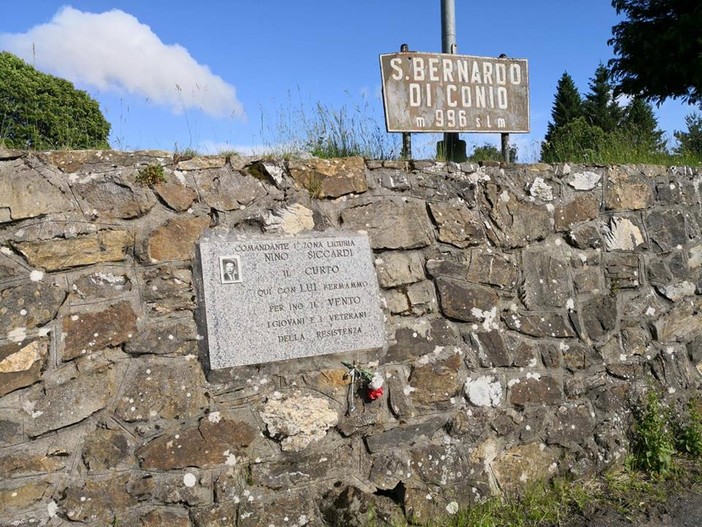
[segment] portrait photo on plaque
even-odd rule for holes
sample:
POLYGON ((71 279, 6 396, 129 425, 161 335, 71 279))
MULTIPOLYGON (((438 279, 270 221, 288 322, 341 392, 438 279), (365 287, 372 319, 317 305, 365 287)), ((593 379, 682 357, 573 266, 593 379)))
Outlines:
POLYGON ((219 256, 221 284, 238 283, 242 282, 242 277, 240 260, 239 256, 234 255, 232 256, 219 256))

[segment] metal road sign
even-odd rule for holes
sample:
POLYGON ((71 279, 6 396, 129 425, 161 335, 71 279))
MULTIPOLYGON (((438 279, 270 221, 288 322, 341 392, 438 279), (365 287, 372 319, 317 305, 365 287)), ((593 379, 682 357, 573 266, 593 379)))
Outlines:
POLYGON ((526 59, 494 58, 449 54, 435 54, 410 52, 380 55, 386 125, 388 132, 470 132, 529 133, 529 98, 528 65, 526 59))

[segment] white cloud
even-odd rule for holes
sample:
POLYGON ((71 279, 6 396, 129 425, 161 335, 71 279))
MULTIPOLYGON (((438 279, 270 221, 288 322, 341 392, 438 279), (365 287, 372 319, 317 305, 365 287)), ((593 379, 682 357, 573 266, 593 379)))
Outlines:
POLYGON ((36 26, 25 33, 13 34, 0 34, 0 49, 8 50, 43 71, 47 71, 76 83, 92 86, 96 88, 145 96, 153 103, 169 107, 176 114, 186 109, 197 108, 214 117, 244 117, 243 106, 237 98, 235 88, 216 75, 205 65, 201 65, 181 45, 165 45, 152 30, 132 15, 116 9, 102 13, 88 13, 69 7, 62 7, 50 22, 36 26))

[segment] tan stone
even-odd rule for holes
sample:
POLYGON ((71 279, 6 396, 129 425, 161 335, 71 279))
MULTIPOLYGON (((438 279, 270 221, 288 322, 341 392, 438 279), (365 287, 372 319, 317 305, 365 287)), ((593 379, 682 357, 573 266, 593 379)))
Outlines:
POLYGON ((195 242, 209 225, 210 221, 208 217, 189 217, 185 216, 172 219, 152 232, 147 241, 147 252, 151 262, 182 260, 189 260, 194 256, 195 242))
POLYGON ((80 522, 90 525, 115 525, 120 517, 127 524, 124 512, 135 504, 136 500, 127 493, 126 486, 131 476, 127 474, 116 474, 103 479, 93 479, 85 481, 82 486, 69 487, 65 492, 65 499, 62 505, 67 517, 73 521, 80 522))
POLYGON ((192 188, 179 183, 169 181, 155 184, 153 188, 165 203, 172 209, 178 212, 184 212, 191 206, 197 197, 196 191, 192 188))
POLYGON ((459 355, 455 354, 445 360, 414 367, 409 381, 413 389, 412 400, 417 406, 430 407, 449 402, 456 394, 460 388, 458 379, 461 366, 461 360, 459 355))
POLYGON ((127 251, 132 243, 132 236, 130 232, 122 230, 106 230, 97 233, 64 240, 55 239, 51 240, 19 243, 16 248, 27 258, 30 265, 53 271, 99 263, 120 261, 124 259, 127 251))
POLYGON ((365 173, 365 160, 361 157, 349 157, 336 159, 321 159, 315 158, 302 161, 290 161, 288 167, 289 171, 293 179, 303 188, 307 189, 313 197, 337 197, 347 194, 364 192, 368 190, 365 173))
POLYGON ((311 443, 320 439, 325 436, 328 429, 336 425, 338 421, 338 413, 330 407, 328 400, 310 395, 303 395, 300 391, 295 391, 287 396, 275 397, 268 400, 261 414, 262 419, 266 425, 270 435, 281 440, 281 446, 283 450, 296 452, 304 449, 311 443))
POLYGON ((222 211, 238 210, 241 206, 245 206, 266 195, 266 191, 261 181, 252 176, 246 176, 225 168, 214 170, 204 170, 193 174, 201 196, 205 203, 211 208, 222 211))
POLYGON ((34 506, 43 499, 45 494, 49 488, 50 484, 45 481, 32 481, 13 487, 0 489, 0 510, 4 513, 13 510, 25 510, 34 506))
POLYGON ((109 308, 98 312, 92 312, 67 316, 63 321, 64 345, 62 356, 63 360, 69 360, 109 347, 117 346, 123 343, 136 333, 137 329, 136 323, 137 317, 131 306, 128 302, 121 302, 109 308))
POLYGON ((607 174, 608 178, 605 190, 605 208, 609 210, 615 210, 619 211, 628 210, 638 210, 647 208, 651 203, 653 199, 653 190, 649 180, 641 174, 628 172, 624 167, 612 167, 607 174))
POLYGON ((512 492, 524 487, 529 483, 546 479, 555 472, 556 468, 557 453, 540 443, 532 443, 516 446, 497 456, 491 465, 500 488, 503 492, 512 492))
POLYGON ((60 190, 55 187, 40 174, 26 165, 22 160, 0 163, 0 222, 36 217, 42 215, 61 212, 73 211, 74 205, 60 190))
POLYGON ((44 339, 31 342, 23 346, 14 343, 0 347, 0 383, 0 397, 14 390, 28 386, 38 381, 45 366, 48 355, 48 342, 44 339))
POLYGON ((188 171, 210 169, 223 168, 226 164, 227 160, 226 156, 197 156, 187 159, 178 160, 178 153, 175 154, 176 166, 178 170, 188 171))

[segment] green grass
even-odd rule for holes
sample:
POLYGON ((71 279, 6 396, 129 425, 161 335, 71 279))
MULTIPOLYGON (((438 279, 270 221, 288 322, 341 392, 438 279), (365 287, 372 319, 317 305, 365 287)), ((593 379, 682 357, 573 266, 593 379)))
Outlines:
POLYGON ((140 169, 139 170, 135 179, 137 183, 143 186, 148 186, 167 181, 165 176, 163 166, 156 164, 150 164, 145 167, 140 169))

